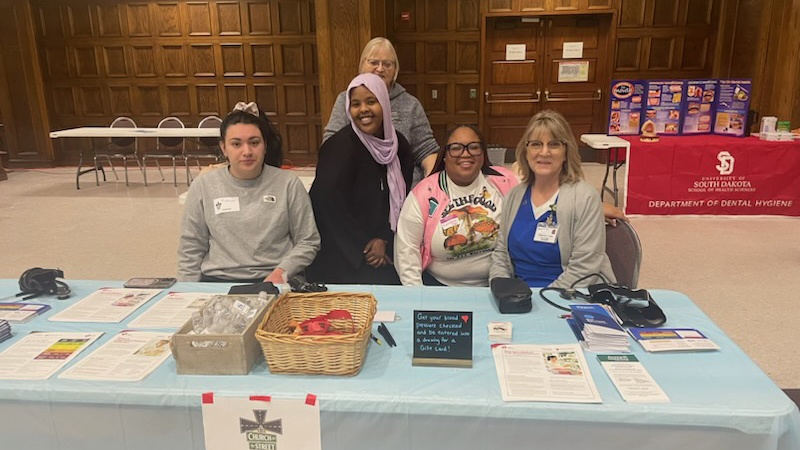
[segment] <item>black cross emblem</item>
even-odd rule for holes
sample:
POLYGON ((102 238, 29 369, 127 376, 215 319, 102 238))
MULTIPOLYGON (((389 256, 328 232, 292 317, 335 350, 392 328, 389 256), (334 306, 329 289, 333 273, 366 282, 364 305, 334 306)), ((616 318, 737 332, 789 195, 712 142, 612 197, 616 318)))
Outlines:
POLYGON ((278 419, 267 422, 265 421, 267 410, 253 410, 256 420, 256 421, 240 418, 240 433, 253 430, 262 429, 282 435, 282 419, 278 419))

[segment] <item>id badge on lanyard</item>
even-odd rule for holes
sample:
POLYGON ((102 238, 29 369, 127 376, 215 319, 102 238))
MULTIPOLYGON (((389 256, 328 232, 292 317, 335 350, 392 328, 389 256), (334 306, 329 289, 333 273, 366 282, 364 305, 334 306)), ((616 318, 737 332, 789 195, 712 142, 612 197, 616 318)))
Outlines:
POLYGON ((534 242, 556 243, 558 229, 559 225, 552 220, 553 216, 549 216, 545 222, 538 223, 535 231, 534 238, 534 242))
POLYGON ((548 226, 547 224, 543 223, 538 223, 534 236, 534 241, 536 242, 555 243, 557 238, 558 224, 548 226))

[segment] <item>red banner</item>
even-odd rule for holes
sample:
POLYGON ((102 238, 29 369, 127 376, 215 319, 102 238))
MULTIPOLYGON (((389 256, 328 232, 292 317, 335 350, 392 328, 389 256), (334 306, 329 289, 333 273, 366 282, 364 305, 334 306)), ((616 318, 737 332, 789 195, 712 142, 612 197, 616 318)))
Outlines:
POLYGON ((631 144, 627 164, 625 194, 625 213, 648 215, 769 215, 800 216, 800 141, 783 142, 763 141, 754 137, 740 138, 708 135, 685 137, 661 137, 659 142, 653 143, 640 142, 638 137, 625 137, 631 144))

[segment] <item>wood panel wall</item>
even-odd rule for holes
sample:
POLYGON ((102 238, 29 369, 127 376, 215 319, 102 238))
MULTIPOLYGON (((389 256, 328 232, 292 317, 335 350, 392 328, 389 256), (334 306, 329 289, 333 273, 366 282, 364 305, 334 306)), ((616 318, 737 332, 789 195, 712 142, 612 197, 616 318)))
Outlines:
POLYGON ((317 40, 319 64, 320 105, 322 113, 322 123, 326 124, 338 93, 346 89, 350 81, 358 72, 359 58, 363 47, 373 36, 382 36, 385 30, 383 0, 316 0, 317 40))
POLYGON ((39 66, 35 35, 30 4, 25 0, 0 0, 0 15, 2 22, 0 30, 0 111, 3 115, 3 132, 4 142, 7 146, 7 157, 10 165, 22 167, 40 167, 52 165, 53 157, 51 142, 48 135, 49 129, 47 109, 42 90, 42 74, 39 66))
MULTIPOLYGON (((102 2, 34 0, 36 30, 50 120, 52 129, 91 125, 108 125, 116 116, 130 116, 140 126, 155 126, 163 117, 176 116, 189 127, 196 126, 201 118, 211 115, 223 116, 239 101, 255 101, 277 125, 284 142, 284 155, 297 165, 314 162, 320 131, 320 109, 316 46, 314 0, 286 0, 102 2)), ((87 142, 58 140, 57 160, 61 163, 75 161, 78 146, 87 142)))
POLYGON ((481 2, 477 0, 387 0, 387 32, 398 53, 400 73, 397 81, 419 99, 425 109, 437 140, 441 143, 448 128, 460 123, 478 124, 479 103, 482 99, 479 90, 480 62, 481 2))
POLYGON ((714 62, 717 28, 719 20, 722 0, 616 0, 618 4, 616 42, 612 78, 653 79, 703 78, 712 76, 714 62))

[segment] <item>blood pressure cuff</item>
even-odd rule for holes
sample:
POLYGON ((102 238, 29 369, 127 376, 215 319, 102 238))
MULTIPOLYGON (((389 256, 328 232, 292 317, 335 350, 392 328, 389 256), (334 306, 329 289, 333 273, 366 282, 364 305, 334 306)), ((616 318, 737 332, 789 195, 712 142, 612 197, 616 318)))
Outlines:
POLYGON ((525 313, 531 311, 532 307, 531 297, 532 291, 524 281, 514 278, 505 278, 499 277, 491 280, 490 287, 492 293, 497 303, 499 311, 504 314, 509 313, 525 313))
POLYGON ((635 290, 611 284, 595 284, 588 287, 592 302, 610 305, 622 321, 624 326, 631 326, 642 328, 659 327, 667 321, 663 311, 645 289, 635 290))

